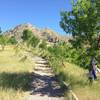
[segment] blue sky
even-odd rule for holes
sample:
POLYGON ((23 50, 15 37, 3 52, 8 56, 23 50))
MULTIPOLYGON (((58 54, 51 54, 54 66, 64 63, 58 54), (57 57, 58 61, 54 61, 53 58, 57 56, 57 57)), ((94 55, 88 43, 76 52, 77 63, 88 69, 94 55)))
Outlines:
POLYGON ((17 25, 24 23, 28 23, 27 22, 32 24, 33 25, 41 28, 45 28, 46 27, 54 30, 59 33, 64 34, 66 33, 61 29, 59 25, 60 17, 60 12, 66 10, 67 10, 67 11, 71 9, 71 7, 70 0, 0 0, 0 26, 2 29, 4 31, 14 27, 17 25))

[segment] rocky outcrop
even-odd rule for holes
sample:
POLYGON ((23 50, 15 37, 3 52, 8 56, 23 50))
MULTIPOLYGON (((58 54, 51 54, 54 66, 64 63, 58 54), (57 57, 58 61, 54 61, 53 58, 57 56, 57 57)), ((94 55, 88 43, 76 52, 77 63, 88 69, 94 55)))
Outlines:
POLYGON ((19 39, 17 40, 21 39, 22 34, 25 29, 28 29, 32 31, 34 35, 40 36, 39 35, 39 30, 32 26, 31 24, 27 23, 28 24, 23 24, 19 25, 14 28, 10 30, 5 32, 5 36, 6 35, 10 37, 13 36, 17 39, 19 39))
POLYGON ((65 40, 65 39, 57 33, 52 30, 47 28, 41 29, 35 27, 31 24, 29 23, 25 23, 27 24, 22 24, 18 25, 14 28, 8 31, 4 32, 5 34, 6 35, 10 37, 13 36, 18 40, 20 40, 23 32, 25 29, 28 29, 32 31, 35 36, 41 39, 45 39, 49 41, 50 42, 56 42, 62 40, 66 41, 65 40))

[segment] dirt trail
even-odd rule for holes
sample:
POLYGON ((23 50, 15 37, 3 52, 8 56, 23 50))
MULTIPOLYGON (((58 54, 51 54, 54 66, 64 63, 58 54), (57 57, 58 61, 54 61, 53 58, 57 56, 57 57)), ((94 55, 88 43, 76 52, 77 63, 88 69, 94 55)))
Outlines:
POLYGON ((32 80, 33 78, 32 83, 32 90, 29 94, 29 95, 26 100, 66 100, 64 97, 64 91, 63 91, 58 83, 56 78, 53 73, 51 68, 49 68, 46 60, 40 57, 34 57, 32 60, 34 61, 36 65, 35 64, 35 69, 32 75, 32 80))

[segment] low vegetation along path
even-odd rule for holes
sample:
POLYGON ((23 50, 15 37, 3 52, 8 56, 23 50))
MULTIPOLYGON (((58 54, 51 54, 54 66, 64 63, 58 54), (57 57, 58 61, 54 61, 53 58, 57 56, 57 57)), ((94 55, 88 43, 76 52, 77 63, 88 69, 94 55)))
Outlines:
POLYGON ((64 97, 64 92, 63 90, 58 83, 58 82, 54 74, 53 73, 52 69, 49 67, 48 68, 48 64, 46 60, 40 57, 34 57, 33 60, 35 63, 35 67, 34 71, 32 75, 32 80, 33 78, 32 83, 32 90, 30 94, 27 98, 27 100, 66 100, 64 97))

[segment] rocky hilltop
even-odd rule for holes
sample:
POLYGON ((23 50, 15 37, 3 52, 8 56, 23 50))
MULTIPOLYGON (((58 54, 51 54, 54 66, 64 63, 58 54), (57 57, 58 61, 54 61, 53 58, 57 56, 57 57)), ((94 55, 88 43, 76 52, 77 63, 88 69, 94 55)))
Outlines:
POLYGON ((32 31, 35 36, 41 39, 45 39, 49 41, 49 42, 53 42, 62 40, 66 41, 69 39, 67 38, 63 38, 65 37, 61 36, 57 33, 50 29, 46 28, 42 29, 34 27, 32 24, 28 23, 24 24, 21 24, 16 26, 16 27, 5 32, 4 31, 5 35, 6 35, 10 37, 13 36, 18 40, 20 40, 23 32, 25 29, 28 29, 32 31))

